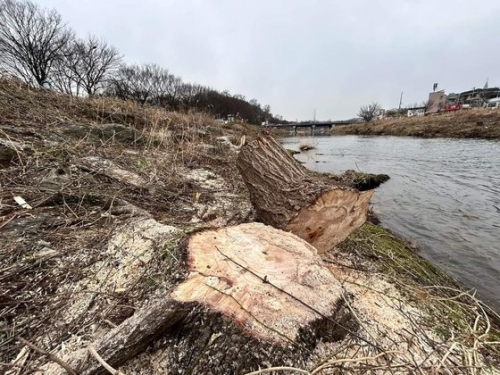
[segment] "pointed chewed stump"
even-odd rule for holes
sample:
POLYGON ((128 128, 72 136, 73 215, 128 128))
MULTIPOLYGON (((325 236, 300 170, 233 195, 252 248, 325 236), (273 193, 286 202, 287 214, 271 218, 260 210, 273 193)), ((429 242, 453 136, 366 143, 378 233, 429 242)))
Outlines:
MULTIPOLYGON (((323 263, 315 248, 293 234, 259 223, 250 223, 232 227, 209 230, 192 234, 187 241, 186 254, 187 277, 163 301, 147 305, 92 345, 106 363, 116 368, 143 350, 147 344, 161 338, 165 352, 165 370, 174 373, 212 374, 242 374, 275 364, 289 363, 301 367, 305 367, 318 342, 335 342, 343 339, 358 328, 348 307, 340 283, 323 263)), ((97 374, 105 371, 85 348, 62 359, 79 374, 97 374)), ((45 374, 64 374, 59 366, 51 363, 50 368, 45 368, 45 374)))
POLYGON ((259 136, 257 139, 244 146, 241 150, 237 160, 237 166, 250 192, 251 200, 257 212, 257 218, 264 223, 294 233, 316 247, 321 254, 330 250, 366 221, 369 203, 373 191, 362 192, 348 187, 332 185, 332 181, 317 174, 313 174, 302 166, 271 136, 259 136))

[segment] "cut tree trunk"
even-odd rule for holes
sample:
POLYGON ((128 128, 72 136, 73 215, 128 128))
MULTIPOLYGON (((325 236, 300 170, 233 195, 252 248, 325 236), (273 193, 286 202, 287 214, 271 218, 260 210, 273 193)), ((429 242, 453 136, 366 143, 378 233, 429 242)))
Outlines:
POLYGON ((317 174, 312 173, 299 164, 273 137, 264 135, 259 137, 242 148, 237 159, 237 166, 250 192, 251 200, 257 214, 257 218, 264 223, 293 233, 304 239, 317 248, 320 253, 326 252, 342 241, 353 231, 359 227, 366 221, 369 203, 373 191, 362 192, 345 186, 332 185, 332 181, 317 174))
MULTIPOLYGON (((260 223, 250 223, 226 228, 214 229, 196 233, 187 240, 187 278, 163 301, 144 307, 93 344, 96 351, 107 363, 115 368, 132 358, 156 338, 162 336, 162 363, 157 372, 201 374, 242 374, 262 368, 287 363, 306 368, 318 342, 328 343, 340 341, 357 329, 356 321, 345 302, 346 297, 340 283, 324 264, 314 247, 291 233, 282 231, 260 223)), ((60 358, 81 375, 106 373, 85 348, 60 358)), ((44 374, 61 375, 66 373, 59 365, 53 363, 44 368, 44 374)), ((136 367, 131 367, 123 373, 132 373, 136 367)))
MULTIPOLYGON (((194 233, 187 241, 186 256, 187 278, 160 302, 147 306, 94 342, 92 346, 105 362, 116 368, 132 358, 161 336, 163 372, 172 373, 209 374, 241 374, 274 364, 288 363, 305 368, 312 354, 319 355, 314 349, 319 341, 326 343, 343 340, 348 334, 356 335, 357 323, 345 301, 346 296, 340 283, 321 259, 319 252, 326 252, 341 241, 366 220, 368 205, 372 192, 361 193, 353 189, 333 185, 328 179, 312 174, 300 165, 271 137, 261 137, 241 149, 237 164, 249 189, 260 220, 273 227, 258 222, 194 233)), ((61 358, 80 375, 105 373, 104 369, 91 355, 87 348, 61 358)), ((65 374, 58 364, 50 364, 50 368, 45 368, 45 374, 65 374)))

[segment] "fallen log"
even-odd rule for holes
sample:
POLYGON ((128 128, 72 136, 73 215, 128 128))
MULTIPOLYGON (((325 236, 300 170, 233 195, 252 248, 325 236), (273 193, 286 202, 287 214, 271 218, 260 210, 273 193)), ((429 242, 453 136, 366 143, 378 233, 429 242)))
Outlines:
MULTIPOLYGON (((324 264, 314 247, 291 233, 282 231, 260 223, 251 223, 196 233, 187 239, 186 254, 187 278, 163 301, 145 307, 91 345, 103 360, 114 369, 133 357, 156 339, 162 337, 168 373, 219 374, 238 374, 254 371, 273 363, 290 363, 304 367, 319 341, 326 343, 340 341, 357 329, 357 324, 345 302, 341 284, 324 264)), ((87 375, 105 373, 104 369, 94 358, 87 348, 61 358, 78 373, 87 375)), ((64 370, 55 363, 44 369, 44 374, 65 374, 64 370)))
POLYGON ((367 219, 369 201, 374 191, 361 192, 345 186, 333 185, 332 181, 309 171, 298 163, 275 139, 268 135, 264 135, 242 147, 237 160, 237 166, 250 192, 251 201, 257 213, 257 218, 264 223, 293 233, 304 239, 317 248, 320 253, 328 251, 343 240, 352 232, 363 224, 367 219))
MULTIPOLYGON (((168 298, 149 305, 140 310, 117 327, 111 330, 95 342, 91 346, 106 363, 112 367, 119 366, 142 351, 149 345, 187 316, 193 306, 186 304, 181 304, 168 298)), ((105 369, 94 357, 86 347, 73 353, 63 360, 67 366, 79 374, 92 375, 106 373, 105 369)), ((62 375, 67 373, 58 363, 48 363, 39 375, 62 375)))

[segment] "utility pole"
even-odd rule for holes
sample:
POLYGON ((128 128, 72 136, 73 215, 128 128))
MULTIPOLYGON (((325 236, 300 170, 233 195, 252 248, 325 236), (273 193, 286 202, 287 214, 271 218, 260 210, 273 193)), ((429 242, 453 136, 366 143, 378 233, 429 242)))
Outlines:
POLYGON ((398 112, 402 111, 401 110, 402 102, 403 95, 403 92, 401 92, 400 100, 399 105, 398 112))
POLYGON ((316 119, 316 107, 314 110, 313 116, 313 120, 315 123, 316 119))

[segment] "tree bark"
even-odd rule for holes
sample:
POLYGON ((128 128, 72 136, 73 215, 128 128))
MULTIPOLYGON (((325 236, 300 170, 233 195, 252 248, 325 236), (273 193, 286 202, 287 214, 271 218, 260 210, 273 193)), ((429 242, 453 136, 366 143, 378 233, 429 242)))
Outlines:
MULTIPOLYGON (((92 344, 95 350, 106 363, 115 368, 144 350, 150 344, 187 316, 193 308, 193 304, 183 304, 168 298, 166 298, 140 310, 117 327, 113 329, 92 344)), ((73 353, 67 358, 62 358, 65 363, 79 374, 86 375, 105 374, 107 372, 90 353, 88 349, 82 349, 73 353)), ((40 374, 51 375, 63 375, 67 372, 56 363, 48 363, 42 370, 40 374)))
POLYGON ((251 201, 257 213, 257 218, 264 223, 293 233, 304 239, 317 248, 320 253, 326 252, 342 241, 353 231, 359 227, 366 221, 369 203, 373 191, 362 192, 348 187, 332 184, 331 180, 312 173, 302 166, 272 137, 264 135, 259 137, 242 148, 237 160, 237 166, 250 192, 251 201))

